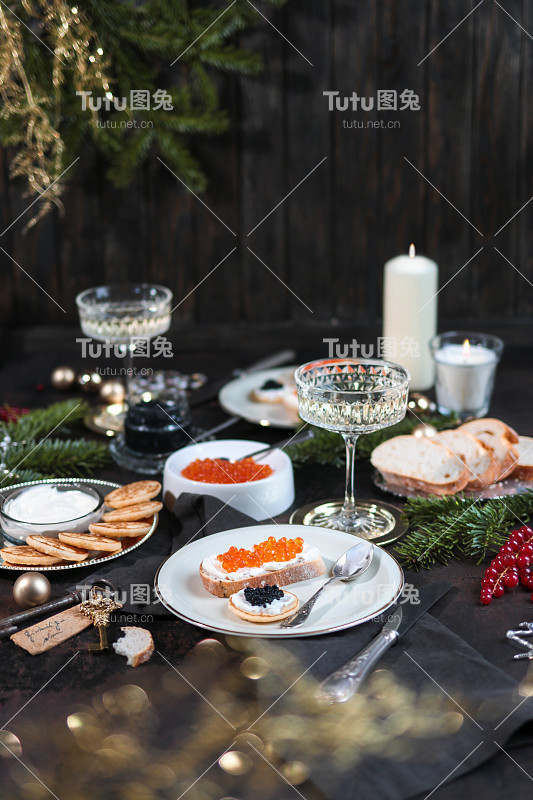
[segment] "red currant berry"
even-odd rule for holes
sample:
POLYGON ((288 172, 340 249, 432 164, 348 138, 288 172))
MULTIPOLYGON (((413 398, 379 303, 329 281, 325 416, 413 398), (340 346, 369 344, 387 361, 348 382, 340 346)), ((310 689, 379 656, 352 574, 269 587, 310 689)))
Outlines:
POLYGON ((524 525, 518 530, 522 533, 528 537, 529 537, 533 535, 533 530, 528 526, 524 525))
POLYGON ((495 557, 497 558, 493 559, 490 566, 497 570, 499 574, 501 570, 502 566, 502 562, 500 557, 495 557))
POLYGON ((492 592, 493 596, 497 598, 502 596, 503 595, 505 590, 503 585, 500 583, 496 585, 495 586, 492 592))
POLYGON ((488 578, 492 578, 496 579, 499 575, 499 571, 495 568, 491 566, 489 566, 485 571, 485 577, 488 578))
POLYGON ((517 556, 516 564, 519 569, 524 569, 528 567, 530 563, 531 560, 529 556, 521 553, 517 556))
POLYGON ((512 547, 510 544, 506 543, 500 548, 499 552, 499 556, 503 556, 503 555, 508 553, 511 554, 514 552, 512 547))
POLYGON ((522 555, 533 556, 533 545, 528 543, 523 545, 520 551, 520 555, 522 555))
POLYGON ((526 535, 522 532, 518 530, 512 532, 510 539, 519 541, 524 542, 526 538, 526 535))
POLYGON ((517 540, 511 539, 510 539, 508 543, 514 553, 518 553, 520 550, 522 546, 522 542, 517 540))
POLYGON ((516 555, 513 553, 508 552, 503 555, 501 560, 504 567, 513 567, 516 563, 516 555))
POLYGON ((483 605, 487 605, 491 603, 492 599, 492 594, 488 593, 482 592, 480 598, 481 602, 483 605))
POLYGON ((481 581, 481 585, 482 589, 488 589, 492 590, 494 586, 495 582, 495 578, 485 578, 481 581))
POLYGON ((519 579, 518 575, 510 572, 503 577, 503 582, 507 587, 512 588, 516 587, 519 583, 519 579))
POLYGON ((524 586, 526 586, 526 588, 533 589, 533 575, 530 574, 522 578, 521 581, 524 586))

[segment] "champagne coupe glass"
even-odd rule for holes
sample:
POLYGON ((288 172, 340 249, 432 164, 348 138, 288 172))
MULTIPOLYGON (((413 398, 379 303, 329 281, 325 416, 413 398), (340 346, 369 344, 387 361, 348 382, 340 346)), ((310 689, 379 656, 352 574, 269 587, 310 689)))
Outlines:
POLYGON ((129 362, 126 374, 127 397, 129 398, 130 383, 133 372, 133 359, 136 347, 135 340, 148 340, 166 332, 170 326, 172 293, 168 288, 156 284, 134 283, 126 283, 89 288, 77 295, 76 299, 82 331, 86 337, 116 345, 120 353, 129 355, 129 362))
POLYGON ((385 505, 356 499, 354 466, 356 442, 360 434, 368 433, 393 425, 402 420, 406 412, 410 374, 404 367, 384 361, 364 359, 330 359, 306 363, 295 372, 300 416, 306 422, 342 435, 346 444, 346 485, 344 502, 318 503, 308 511, 303 521, 307 524, 321 526, 356 534, 366 538, 377 538, 390 531, 397 522, 385 505))

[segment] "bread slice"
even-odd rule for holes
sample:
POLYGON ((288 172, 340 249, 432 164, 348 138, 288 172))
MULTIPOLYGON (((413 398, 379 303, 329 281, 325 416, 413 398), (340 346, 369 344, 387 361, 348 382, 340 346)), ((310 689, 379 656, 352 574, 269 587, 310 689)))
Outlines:
POLYGON ((324 574, 326 570, 324 563, 320 555, 312 560, 302 561, 274 571, 264 570, 259 574, 238 579, 231 579, 224 577, 218 578, 211 575, 204 569, 203 564, 200 565, 200 575, 205 589, 217 597, 229 597, 233 594, 247 587, 259 587, 274 583, 278 586, 284 586, 317 577, 324 574))
POLYGON ((492 449, 499 466, 499 473, 495 480, 501 480, 508 476, 512 471, 518 458, 518 452, 514 446, 519 440, 518 433, 500 420, 489 418, 481 418, 464 423, 458 430, 466 430, 492 449))
POLYGON ((261 610, 261 607, 254 607, 257 609, 253 612, 248 612, 236 606, 233 601, 233 596, 229 598, 228 605, 231 611, 245 621, 256 623, 267 623, 280 621, 286 618, 297 610, 299 603, 297 596, 285 590, 284 594, 292 599, 292 603, 286 607, 284 611, 278 614, 268 614, 261 610))
POLYGON ((127 662, 129 666, 136 667, 149 660, 154 651, 154 644, 152 636, 150 632, 143 628, 132 626, 120 627, 125 635, 121 638, 112 644, 116 654, 127 656, 127 662))
POLYGON ((443 495, 454 494, 465 488, 470 478, 470 474, 465 463, 442 444, 427 438, 420 438, 410 435, 401 435, 384 442, 375 448, 371 456, 371 462, 379 471, 386 481, 430 494, 443 495))
POLYGON ((519 457, 510 476, 514 479, 529 481, 533 481, 533 437, 519 436, 519 440, 515 447, 518 453, 519 457))
POLYGON ((466 431, 458 430, 445 430, 436 435, 433 440, 444 445, 459 458, 465 462, 469 471, 469 481, 464 489, 471 490, 477 490, 491 485, 496 479, 500 472, 499 463, 493 454, 492 449, 466 431))

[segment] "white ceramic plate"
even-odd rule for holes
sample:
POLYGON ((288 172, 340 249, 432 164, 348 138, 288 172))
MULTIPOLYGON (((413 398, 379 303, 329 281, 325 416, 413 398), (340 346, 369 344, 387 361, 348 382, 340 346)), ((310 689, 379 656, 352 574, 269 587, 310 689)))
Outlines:
POLYGON ((292 365, 265 370, 261 370, 238 378, 225 385, 219 393, 219 401, 223 409, 229 414, 241 417, 250 422, 266 426, 293 429, 301 424, 301 420, 292 413, 281 403, 260 403, 251 399, 250 394, 253 390, 259 389, 267 380, 278 380, 282 377, 291 376, 297 367, 292 365))
MULTIPOLYGON (((141 545, 151 537, 157 527, 158 521, 158 515, 156 514, 151 528, 145 535, 138 537, 125 537, 122 541, 123 549, 115 553, 103 552, 95 552, 94 556, 82 562, 61 563, 53 566, 9 565, 0 557, 0 570, 6 570, 24 572, 35 570, 41 572, 62 571, 102 564, 103 563, 122 556, 141 545)), ((72 478, 53 479, 55 484, 81 483, 93 486, 99 490, 104 496, 114 489, 119 488, 122 484, 96 479, 72 478)), ((7 487, 10 490, 26 486, 31 486, 47 481, 35 481, 22 483, 7 487)), ((2 534, 1 547, 13 546, 17 543, 2 534)), ((26 543, 20 541, 20 546, 26 543)))
MULTIPOLYGON (((329 573, 334 562, 360 539, 352 534, 308 526, 281 525, 261 525, 235 529, 211 535, 187 545, 164 561, 155 577, 155 590, 164 606, 177 616, 202 628, 226 634, 267 637, 271 638, 318 635, 359 625, 382 613, 394 603, 402 591, 404 579, 402 570, 396 560, 384 550, 376 545, 372 565, 354 582, 333 584, 318 600, 308 620, 298 629, 282 629, 279 622, 259 624, 243 621, 228 609, 228 599, 212 596, 203 586, 199 573, 199 564, 209 554, 225 552, 232 545, 249 548, 271 536, 293 538, 300 535, 307 542, 318 547, 329 573)), ((287 589, 298 596, 301 605, 314 593, 325 580, 324 576, 290 585, 287 589)))

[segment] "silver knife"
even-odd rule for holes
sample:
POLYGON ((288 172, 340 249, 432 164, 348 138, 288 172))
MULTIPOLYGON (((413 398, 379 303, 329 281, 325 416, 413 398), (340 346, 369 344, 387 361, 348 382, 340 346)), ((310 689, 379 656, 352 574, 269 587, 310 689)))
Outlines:
POLYGON ((443 581, 429 584, 420 589, 418 595, 419 603, 405 602, 395 606, 379 634, 357 655, 323 681, 319 686, 316 692, 316 696, 320 701, 330 703, 345 702, 358 691, 361 685, 383 654, 401 638, 419 620, 421 616, 451 588, 451 584, 443 581))
POLYGON ((296 357, 296 351, 289 349, 287 350, 279 351, 256 362, 243 370, 235 370, 233 374, 236 376, 244 375, 290 363, 294 361, 296 357))

